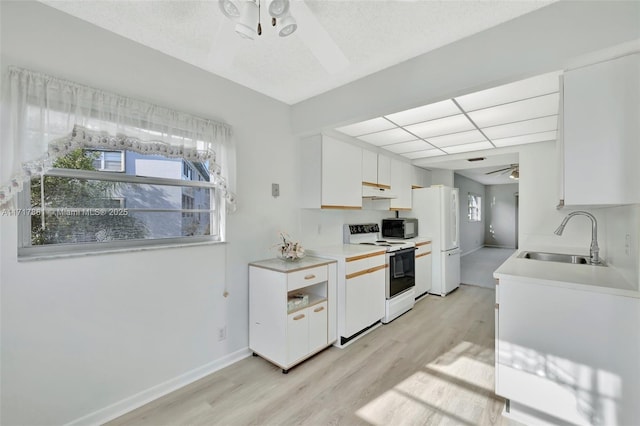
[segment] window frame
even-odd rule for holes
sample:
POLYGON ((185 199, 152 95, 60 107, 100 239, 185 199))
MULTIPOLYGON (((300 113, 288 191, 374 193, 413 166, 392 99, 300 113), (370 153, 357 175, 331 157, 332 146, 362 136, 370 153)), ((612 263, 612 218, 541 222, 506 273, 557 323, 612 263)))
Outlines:
POLYGON ((474 193, 469 192, 467 199, 467 221, 470 223, 478 223, 482 222, 482 195, 474 193), (474 199, 478 206, 477 208, 471 205, 474 199), (472 210, 477 210, 477 215, 472 215, 472 210))
POLYGON ((86 148, 86 152, 99 153, 101 154, 100 158, 94 160, 100 160, 101 164, 101 168, 96 168, 97 171, 112 173, 120 173, 125 172, 126 168, 125 161, 125 150, 101 149, 92 149, 86 148), (105 153, 120 153, 120 170, 110 170, 105 168, 105 153))
MULTIPOLYGON (((196 181, 177 179, 128 175, 111 171, 99 171, 57 168, 51 168, 43 176, 52 176, 127 183, 184 187, 208 188, 210 192, 210 203, 212 209, 188 210, 192 213, 200 213, 207 212, 210 216, 210 223, 216 223, 215 234, 195 236, 185 236, 166 238, 121 240, 105 242, 85 243, 65 243, 45 245, 31 245, 31 220, 41 217, 24 215, 18 216, 18 256, 19 260, 64 256, 81 255, 104 252, 125 251, 172 246, 188 246, 206 243, 220 243, 224 241, 226 214, 221 192, 216 184, 209 181, 196 181)), ((19 194, 18 202, 23 211, 31 211, 31 195, 28 187, 19 194)), ((172 211, 185 213, 185 209, 177 210, 172 211)), ((162 209, 152 209, 151 210, 162 211, 162 209)))

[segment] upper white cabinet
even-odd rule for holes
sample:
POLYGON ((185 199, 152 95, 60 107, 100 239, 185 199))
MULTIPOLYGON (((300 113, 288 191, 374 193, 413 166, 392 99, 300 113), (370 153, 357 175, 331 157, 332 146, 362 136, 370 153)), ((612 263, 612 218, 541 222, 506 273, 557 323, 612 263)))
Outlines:
POLYGON ((563 118, 561 139, 560 143, 563 169, 560 196, 565 205, 603 205, 640 203, 640 52, 565 72, 563 79, 563 118))
POLYGON ((420 167, 412 166, 412 178, 411 182, 412 188, 422 188, 431 186, 430 172, 420 167))
POLYGON ((324 135, 318 135, 303 141, 301 151, 301 175, 302 181, 301 192, 302 208, 343 209, 362 209, 362 176, 363 152, 361 148, 324 135))
POLYGON ((390 200, 390 210, 406 210, 412 208, 412 182, 413 174, 412 165, 395 159, 391 159, 391 191, 398 197, 390 200))
POLYGON ((389 189, 391 187, 390 176, 390 168, 391 161, 390 157, 385 156, 369 150, 363 149, 362 152, 362 184, 389 189))

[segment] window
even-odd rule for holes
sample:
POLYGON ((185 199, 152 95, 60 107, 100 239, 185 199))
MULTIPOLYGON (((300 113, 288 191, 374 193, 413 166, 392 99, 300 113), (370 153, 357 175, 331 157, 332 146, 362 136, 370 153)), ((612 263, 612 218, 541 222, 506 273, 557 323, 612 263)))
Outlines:
POLYGON ((231 127, 224 123, 196 116, 26 69, 9 66, 6 89, 7 111, 3 118, 7 123, 2 145, 3 172, 0 184, 0 205, 16 205, 19 229, 19 257, 36 257, 73 252, 92 252, 106 249, 174 243, 185 244, 225 240, 225 214, 235 209, 235 196, 231 187, 235 166, 235 153, 231 127))
POLYGON ((86 150, 87 154, 93 158, 93 166, 95 170, 104 171, 121 172, 125 170, 124 163, 124 151, 113 151, 91 150, 86 150))
POLYGON ((481 219, 482 205, 482 199, 480 195, 469 193, 468 196, 468 222, 481 222, 482 218, 481 219))
POLYGON ((22 242, 21 255, 25 255, 118 248, 122 247, 177 242, 220 241, 220 202, 218 189, 211 183, 206 163, 193 163, 186 160, 126 151, 110 151, 78 149, 58 159, 44 177, 36 176, 31 182, 30 191, 25 191, 23 207, 32 214, 22 217, 22 242), (114 167, 102 167, 112 153, 117 153, 122 165, 126 157, 129 164, 127 173, 113 173, 114 167), (186 166, 191 171, 189 180, 183 175, 186 166))

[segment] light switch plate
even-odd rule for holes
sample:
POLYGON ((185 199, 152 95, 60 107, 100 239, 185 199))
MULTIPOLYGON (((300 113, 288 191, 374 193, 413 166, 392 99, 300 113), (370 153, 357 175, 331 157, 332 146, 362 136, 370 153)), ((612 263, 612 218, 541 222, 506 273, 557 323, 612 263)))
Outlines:
POLYGON ((272 196, 274 197, 278 197, 280 194, 279 188, 279 184, 275 183, 272 183, 272 196))

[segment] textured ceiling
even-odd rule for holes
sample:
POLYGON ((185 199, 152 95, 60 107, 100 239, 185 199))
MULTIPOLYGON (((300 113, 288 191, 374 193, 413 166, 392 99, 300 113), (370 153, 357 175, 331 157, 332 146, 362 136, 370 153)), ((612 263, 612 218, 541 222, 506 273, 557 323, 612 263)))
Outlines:
POLYGON ((404 1, 370 1, 292 0, 291 11, 298 22, 298 30, 291 37, 279 38, 268 25, 263 25, 263 35, 252 41, 240 38, 234 31, 233 23, 221 14, 217 1, 169 0, 143 1, 43 0, 45 4, 152 48, 289 104, 293 104, 522 15, 549 4, 555 0, 502 0, 434 1, 428 0, 404 1))

